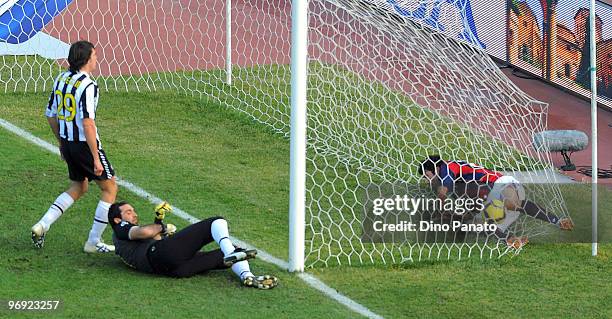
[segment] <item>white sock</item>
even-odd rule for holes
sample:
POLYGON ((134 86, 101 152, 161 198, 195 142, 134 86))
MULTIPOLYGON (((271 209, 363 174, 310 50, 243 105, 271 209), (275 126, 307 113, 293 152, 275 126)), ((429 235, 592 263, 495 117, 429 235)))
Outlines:
POLYGON ((52 224, 74 203, 74 200, 68 193, 64 192, 58 196, 54 202, 50 207, 43 217, 41 218, 39 222, 43 227, 45 232, 47 232, 52 224))
POLYGON ((221 249, 225 256, 231 254, 235 249, 230 239, 229 240, 229 235, 227 221, 223 219, 216 219, 211 224, 211 231, 213 238, 219 245, 221 249))
POLYGON ((88 242, 94 245, 101 241, 101 237, 108 223, 108 211, 111 204, 100 200, 96 209, 95 214, 94 221, 91 230, 89 234, 88 242))
POLYGON ((251 273, 250 269, 249 264, 247 261, 239 261, 241 262, 234 263, 231 268, 234 273, 242 280, 246 277, 253 276, 255 276, 251 273))

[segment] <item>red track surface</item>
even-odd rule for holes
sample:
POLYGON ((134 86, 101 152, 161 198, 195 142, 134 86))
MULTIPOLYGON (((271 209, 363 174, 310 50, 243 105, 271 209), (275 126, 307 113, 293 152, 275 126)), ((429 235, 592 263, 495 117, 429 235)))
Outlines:
MULTIPOLYGON (((109 1, 84 0, 74 2, 42 30, 68 44, 83 39, 87 39, 99 48, 99 75, 138 74, 159 71, 167 71, 222 68, 225 62, 225 0, 131 1, 113 0, 109 1)), ((284 1, 252 1, 234 0, 232 5, 233 45, 233 63, 239 66, 278 63, 289 63, 289 24, 287 19, 290 8, 284 1)))
MULTIPOLYGON (((574 153, 571 158, 574 163, 578 166, 591 166, 591 109, 590 102, 565 92, 539 80, 531 80, 525 79, 512 75, 509 70, 505 70, 506 75, 520 88, 529 95, 539 100, 549 104, 548 129, 550 130, 571 129, 583 131, 589 136, 589 144, 588 148, 582 151, 574 153)), ((608 169, 612 169, 612 126, 612 112, 600 108, 598 111, 598 164, 600 168, 608 169)), ((590 177, 574 172, 566 172, 566 175, 574 178, 579 181, 590 181, 590 177)), ((555 166, 560 167, 564 162, 560 154, 556 153, 552 156, 555 166)), ((603 184, 612 185, 612 179, 599 179, 599 182, 603 184)))

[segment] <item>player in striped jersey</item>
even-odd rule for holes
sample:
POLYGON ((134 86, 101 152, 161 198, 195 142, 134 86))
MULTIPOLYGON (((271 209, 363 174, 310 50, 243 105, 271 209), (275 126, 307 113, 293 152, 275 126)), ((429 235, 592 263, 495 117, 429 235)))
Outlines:
POLYGON ((431 155, 421 163, 419 170, 432 184, 439 198, 444 199, 450 194, 457 196, 477 197, 486 198, 483 214, 484 219, 488 222, 498 224, 496 235, 500 238, 506 239, 508 244, 518 248, 527 242, 527 238, 518 238, 513 236, 506 231, 509 227, 518 217, 518 213, 523 213, 535 218, 555 225, 564 230, 572 230, 574 226, 570 218, 562 218, 552 213, 548 212, 541 206, 526 198, 524 188, 518 180, 511 176, 485 168, 479 165, 457 160, 443 160, 437 155, 431 155))
POLYGON ((101 239, 102 234, 108 223, 108 209, 115 200, 117 189, 113 168, 102 148, 95 121, 99 92, 96 82, 91 78, 91 73, 97 68, 97 57, 95 47, 88 41, 78 41, 71 45, 68 57, 69 69, 58 76, 54 83, 45 114, 52 131, 57 138, 62 158, 67 164, 71 183, 69 188, 57 198, 44 215, 32 228, 32 240, 36 248, 42 248, 46 234, 53 223, 77 200, 88 191, 88 182, 94 180, 101 190, 101 198, 97 206, 92 227, 87 241, 84 247, 84 251, 90 253, 98 252, 102 253, 115 251, 115 247, 104 243, 101 239))

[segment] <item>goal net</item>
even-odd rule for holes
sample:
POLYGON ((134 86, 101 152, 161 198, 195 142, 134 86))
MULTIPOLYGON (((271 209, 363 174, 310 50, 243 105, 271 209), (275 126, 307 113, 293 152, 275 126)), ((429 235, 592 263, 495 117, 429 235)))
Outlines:
MULTIPOLYGON (((461 1, 309 0, 307 177, 306 220, 306 266, 364 263, 392 263, 425 259, 466 258, 470 256, 496 257, 515 252, 492 236, 479 233, 449 234, 433 239, 421 234, 404 235, 382 242, 373 240, 364 232, 365 212, 370 198, 400 194, 419 196, 431 190, 417 171, 421 161, 429 154, 438 154, 445 159, 461 159, 521 177, 524 182, 555 181, 549 155, 534 148, 531 135, 546 128, 547 105, 530 98, 508 80, 486 53, 471 43, 460 14, 448 8, 447 3, 462 10, 461 1), (420 8, 426 13, 436 10, 445 28, 437 28, 427 19, 410 13, 420 8)), ((111 1, 77 0, 17 1, 5 0, 0 3, 0 84, 5 92, 24 91, 48 91, 56 74, 66 66, 68 43, 83 39, 93 42, 98 50, 99 68, 96 81, 105 91, 136 91, 173 90, 225 105, 249 116, 285 136, 289 136, 291 2, 280 0, 231 1, 231 19, 226 18, 226 2, 210 0, 111 1), (231 37, 231 59, 227 59, 227 34, 231 37), (231 63, 231 85, 228 81, 228 63, 231 63)), ((562 216, 567 215, 559 188, 534 185, 528 192, 548 209, 562 216)), ((522 214, 511 226, 513 234, 532 236, 546 232, 551 226, 522 214)))

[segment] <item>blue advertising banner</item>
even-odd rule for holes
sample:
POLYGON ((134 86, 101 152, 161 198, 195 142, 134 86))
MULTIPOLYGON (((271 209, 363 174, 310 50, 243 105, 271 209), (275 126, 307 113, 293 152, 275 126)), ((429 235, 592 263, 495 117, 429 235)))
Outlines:
POLYGON ((13 44, 23 43, 38 33, 48 23, 57 15, 65 9, 73 0, 0 0, 0 42, 5 42, 13 44))

